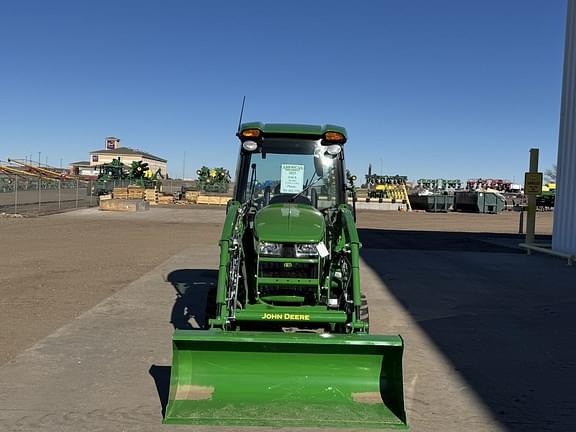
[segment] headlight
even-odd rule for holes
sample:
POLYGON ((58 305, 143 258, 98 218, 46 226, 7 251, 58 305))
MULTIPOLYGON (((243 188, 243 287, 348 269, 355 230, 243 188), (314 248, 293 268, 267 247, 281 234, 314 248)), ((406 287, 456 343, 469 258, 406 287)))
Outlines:
POLYGON ((282 245, 278 243, 260 242, 258 244, 258 251, 260 255, 269 256, 281 256, 282 250, 282 245))
POLYGON ((295 254, 297 258, 308 257, 312 256, 314 257, 318 256, 317 244, 295 244, 295 254))
POLYGON ((244 141, 242 144, 244 150, 252 152, 252 151, 256 150, 258 146, 256 142, 252 141, 244 141))

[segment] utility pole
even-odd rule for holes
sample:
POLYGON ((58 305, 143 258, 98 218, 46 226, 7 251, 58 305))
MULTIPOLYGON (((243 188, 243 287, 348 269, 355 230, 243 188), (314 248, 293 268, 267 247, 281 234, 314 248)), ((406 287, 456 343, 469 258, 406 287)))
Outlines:
POLYGON ((42 166, 41 165, 41 153, 39 150, 38 155, 38 167, 42 166))

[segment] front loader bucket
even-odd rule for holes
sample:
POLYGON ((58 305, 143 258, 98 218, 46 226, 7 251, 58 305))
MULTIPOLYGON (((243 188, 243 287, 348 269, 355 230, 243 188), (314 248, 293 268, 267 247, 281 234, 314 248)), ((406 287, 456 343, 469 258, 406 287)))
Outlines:
POLYGON ((407 429, 403 400, 402 363, 403 342, 399 336, 377 336, 365 334, 330 334, 175 330, 173 338, 173 359, 169 399, 164 422, 172 424, 190 424, 252 426, 321 427, 407 429))

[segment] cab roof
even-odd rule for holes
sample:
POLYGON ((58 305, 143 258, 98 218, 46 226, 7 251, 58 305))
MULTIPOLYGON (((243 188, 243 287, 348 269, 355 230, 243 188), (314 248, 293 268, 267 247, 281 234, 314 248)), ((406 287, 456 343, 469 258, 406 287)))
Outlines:
POLYGON ((251 122, 243 123, 240 127, 239 133, 247 129, 259 129, 263 135, 303 135, 312 136, 320 138, 327 132, 338 132, 342 134, 347 138, 347 133, 345 128, 340 126, 330 124, 322 125, 293 124, 287 123, 273 123, 251 122))

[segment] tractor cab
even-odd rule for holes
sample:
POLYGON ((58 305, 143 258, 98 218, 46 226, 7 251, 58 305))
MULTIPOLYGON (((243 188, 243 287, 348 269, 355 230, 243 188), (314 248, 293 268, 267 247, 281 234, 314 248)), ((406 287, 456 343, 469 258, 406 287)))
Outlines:
MULTIPOLYGON (((343 148, 346 138, 344 128, 333 126, 318 126, 251 123, 243 125, 237 135, 241 141, 241 146, 234 199, 242 206, 247 224, 242 239, 246 270, 257 277, 244 279, 247 290, 240 287, 240 305, 245 301, 260 313, 254 321, 254 315, 246 310, 234 311, 235 322, 246 320, 244 327, 253 322, 262 327, 261 318, 269 306, 308 307, 307 311, 326 315, 320 321, 292 323, 302 328, 334 325, 335 321, 346 321, 346 311, 340 310, 342 289, 328 289, 324 280, 329 273, 327 254, 334 236, 331 230, 339 206, 346 203, 343 148)), ((289 313, 293 310, 274 309, 274 313, 289 313)), ((279 320, 273 320, 280 327, 286 324, 279 320)))
POLYGON ((346 203, 345 175, 343 149, 346 141, 346 132, 344 128, 332 125, 322 126, 249 123, 243 125, 237 135, 241 141, 241 148, 237 171, 237 181, 234 196, 235 200, 241 203, 251 202, 258 209, 275 204, 298 204, 312 206, 320 212, 346 203))

